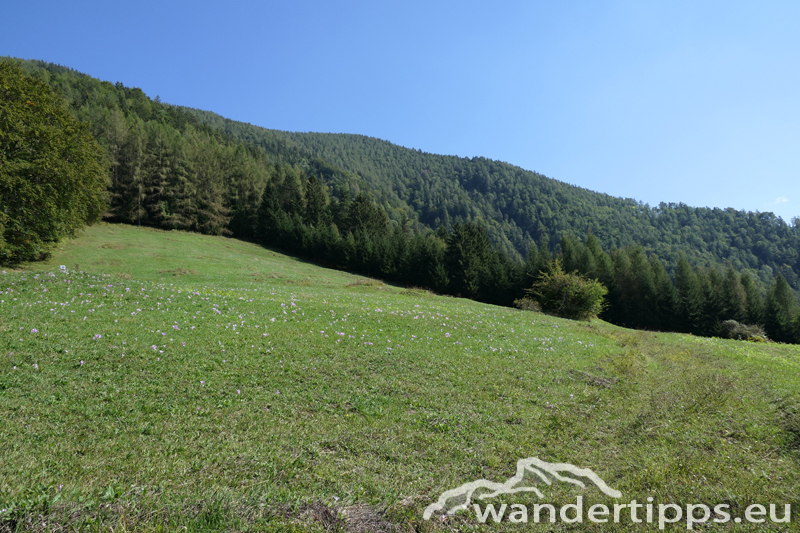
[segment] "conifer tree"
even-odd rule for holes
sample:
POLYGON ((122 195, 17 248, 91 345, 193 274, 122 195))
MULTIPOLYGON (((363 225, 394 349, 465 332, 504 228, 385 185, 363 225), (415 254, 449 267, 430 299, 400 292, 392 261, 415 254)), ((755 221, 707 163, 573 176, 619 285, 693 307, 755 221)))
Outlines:
POLYGON ((724 279, 718 271, 712 268, 706 271, 705 277, 703 313, 701 334, 718 336, 722 334, 721 323, 726 318, 725 311, 724 279))
POLYGON ((590 249, 588 245, 584 244, 585 245, 579 245, 579 252, 577 260, 576 270, 590 278, 596 278, 597 276, 596 262, 594 258, 594 254, 590 249))
POLYGON ((576 237, 571 232, 567 232, 562 236, 560 245, 561 249, 561 259, 563 270, 569 273, 578 270, 579 264, 580 251, 581 246, 576 237))
POLYGON ((451 290, 454 294, 475 299, 481 292, 481 286, 488 280, 488 264, 490 259, 491 245, 484 228, 474 224, 468 224, 456 223, 447 238, 445 262, 451 290))
POLYGON ((765 328, 768 336, 773 340, 781 342, 796 342, 794 335, 792 321, 797 313, 798 304, 796 298, 792 292, 790 287, 783 276, 779 274, 774 283, 768 292, 765 301, 765 328))
POLYGON ((305 222, 311 226, 316 226, 327 223, 326 216, 326 209, 328 201, 328 196, 319 180, 315 176, 310 175, 306 183, 305 192, 305 202, 306 206, 305 217, 305 222))
POLYGON ((655 312, 657 307, 657 294, 651 266, 643 250, 639 245, 626 249, 630 260, 631 280, 632 284, 628 294, 632 316, 631 321, 636 327, 655 328, 657 324, 655 312))
POLYGON ((653 281, 655 289, 656 299, 654 314, 655 316, 656 328, 663 331, 674 331, 676 328, 676 320, 675 311, 678 299, 675 285, 661 262, 654 253, 649 260, 653 276, 653 281))
POLYGON ((526 259, 524 264, 523 271, 522 285, 525 286, 532 284, 538 276, 540 268, 538 248, 535 242, 531 241, 529 245, 526 259))
POLYGON ((725 281, 722 287, 723 310, 722 317, 723 320, 730 319, 740 322, 747 322, 747 294, 741 282, 740 276, 729 266, 725 274, 725 281))
POLYGON ((703 293, 702 286, 695 271, 690 266, 685 256, 681 255, 676 270, 676 281, 678 297, 678 327, 680 331, 689 332, 699 334, 702 326, 703 306, 703 293))
POLYGON ((740 282, 745 293, 746 303, 746 323, 754 325, 764 325, 764 303, 760 292, 750 276, 746 273, 740 274, 740 282))

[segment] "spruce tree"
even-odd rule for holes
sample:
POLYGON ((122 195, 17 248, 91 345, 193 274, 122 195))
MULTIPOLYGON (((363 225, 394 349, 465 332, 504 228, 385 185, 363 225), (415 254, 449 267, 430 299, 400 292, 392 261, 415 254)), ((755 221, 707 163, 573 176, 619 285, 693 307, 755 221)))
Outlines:
POLYGON ((764 300, 758 288, 750 276, 745 272, 740 275, 740 282, 744 290, 746 301, 746 323, 754 325, 764 325, 764 300))
POLYGON ((663 331, 674 331, 676 328, 676 320, 675 311, 678 299, 675 285, 663 265, 655 254, 650 256, 650 263, 653 274, 653 281, 655 289, 656 299, 654 314, 655 316, 656 328, 663 331))
POLYGON ((328 196, 319 180, 315 176, 311 175, 306 182, 305 193, 305 202, 306 206, 305 215, 305 223, 315 227, 321 224, 327 223, 326 216, 326 209, 328 202, 328 196))
POLYGON ((531 241, 529 245, 527 255, 523 269, 523 284, 526 286, 531 284, 537 278, 540 271, 539 266, 539 257, 538 248, 535 242, 531 241))
POLYGON ((728 267, 725 274, 725 281, 722 288, 723 309, 722 320, 734 320, 738 322, 747 322, 747 294, 741 282, 740 276, 734 271, 732 267, 728 267))
POLYGON ((797 313, 797 300, 790 287, 783 276, 779 274, 767 294, 765 301, 765 327, 768 337, 779 342, 796 342, 794 334, 792 321, 797 313))
POLYGON ((703 293, 702 286, 695 271, 690 266, 685 256, 681 255, 676 270, 676 282, 678 295, 677 304, 677 324, 680 331, 688 332, 699 334, 702 327, 703 305, 703 293))
POLYGON ((474 224, 466 224, 456 223, 447 239, 445 262, 451 290, 454 294, 475 299, 481 292, 481 287, 488 278, 488 272, 491 250, 491 244, 484 228, 474 224))

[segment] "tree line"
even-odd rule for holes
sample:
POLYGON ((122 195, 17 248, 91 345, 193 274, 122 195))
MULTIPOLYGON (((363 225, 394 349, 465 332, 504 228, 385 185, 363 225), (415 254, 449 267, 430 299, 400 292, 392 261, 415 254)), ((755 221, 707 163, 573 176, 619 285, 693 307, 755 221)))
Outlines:
POLYGON ((457 222, 475 222, 484 226, 493 242, 512 257, 524 258, 531 240, 538 242, 543 235, 555 246, 563 233, 571 231, 584 235, 590 230, 607 250, 638 244, 648 253, 656 253, 673 276, 680 257, 684 254, 691 263, 719 269, 731 265, 737 272, 747 272, 762 289, 771 284, 777 274, 782 274, 794 289, 800 288, 800 217, 788 224, 772 213, 689 206, 683 203, 662 203, 656 206, 583 189, 510 164, 481 157, 458 157, 426 153, 362 135, 277 131, 233 121, 207 111, 186 109, 203 122, 266 151, 277 150, 285 162, 298 163, 318 158, 358 179, 363 189, 369 191, 395 222, 405 218, 434 230, 442 225, 450 228, 457 222))
POLYGON ((706 336, 729 336, 745 331, 745 337, 760 337, 759 325, 773 341, 800 343, 800 309, 795 296, 785 278, 779 274, 763 296, 750 274, 691 265, 684 255, 679 258, 674 280, 656 254, 647 254, 641 246, 635 245, 604 251, 597 237, 590 233, 582 241, 569 232, 562 235, 557 253, 551 253, 546 236, 538 244, 531 243, 525 261, 514 260, 492 243, 485 228, 475 223, 456 223, 449 229, 414 231, 408 224, 392 225, 384 210, 363 193, 340 200, 331 197, 323 184, 313 175, 307 176, 301 171, 285 168, 266 186, 258 213, 255 238, 266 246, 277 247, 323 264, 413 286, 429 288, 440 293, 456 295, 508 307, 524 297, 530 288, 552 272, 556 259, 566 272, 576 272, 600 282, 608 289, 606 308, 599 314, 604 320, 630 328, 691 333, 706 336), (734 329, 732 322, 751 329, 734 329))
MULTIPOLYGON (((630 327, 720 336, 730 331, 727 321, 750 325, 762 324, 771 339, 787 342, 798 342, 797 300, 791 288, 794 267, 784 262, 792 260, 794 230, 768 216, 727 211, 707 224, 699 222, 696 210, 683 206, 652 209, 554 182, 542 177, 543 187, 553 187, 553 194, 532 207, 558 216, 607 217, 609 224, 598 228, 608 236, 609 228, 623 228, 633 217, 651 221, 632 233, 646 245, 612 239, 610 246, 591 224, 584 240, 577 239, 564 221, 525 235, 523 254, 496 237, 496 224, 465 199, 463 213, 437 222, 423 201, 419 210, 404 208, 401 197, 422 194, 446 207, 454 190, 447 180, 422 179, 427 173, 412 166, 431 162, 407 151, 411 167, 401 165, 409 184, 391 195, 371 184, 369 175, 350 172, 313 155, 323 149, 299 145, 295 137, 254 137, 247 142, 189 110, 151 100, 139 89, 103 82, 56 65, 25 61, 23 67, 61 93, 75 116, 88 123, 103 152, 103 162, 109 173, 107 220, 238 237, 280 248, 327 265, 499 305, 511 305, 550 270, 556 257, 567 272, 575 271, 599 280, 608 289, 607 306, 600 316, 610 322, 630 327), (712 229, 720 234, 741 229, 736 239, 762 238, 761 252, 784 265, 774 269, 763 262, 758 270, 745 268, 731 259, 723 269, 710 252, 675 245, 679 240, 711 239, 712 229), (678 238, 664 238, 670 259, 666 261, 646 246, 658 226, 680 229, 678 238), (725 228, 718 228, 725 215, 731 219, 725 228)), ((532 208, 496 188, 498 180, 513 188, 507 165, 480 159, 476 165, 462 167, 458 183, 481 191, 503 203, 509 213, 532 208)), ((369 157, 381 158, 380 145, 394 154, 380 141, 369 157)), ((326 136, 310 136, 324 148, 326 136)), ((434 156, 447 163, 459 159, 434 156)), ((387 168, 393 164, 388 159, 379 166, 387 168)))
MULTIPOLYGON (((294 166, 315 175, 329 187, 332 195, 340 199, 346 190, 353 195, 367 191, 395 224, 407 223, 417 231, 473 222, 484 226, 492 242, 512 258, 523 259, 531 242, 546 236, 554 251, 563 233, 571 231, 584 235, 591 230, 605 250, 639 244, 648 253, 656 253, 673 277, 681 254, 692 264, 721 270, 730 265, 738 272, 746 272, 763 291, 780 272, 795 291, 800 290, 800 218, 788 224, 773 214, 662 203, 656 207, 583 189, 508 164, 479 157, 467 158, 431 154, 360 135, 282 132, 231 121, 213 113, 170 105, 148 98, 141 90, 98 80, 68 68, 37 61, 23 61, 22 67, 63 94, 76 117, 91 124, 95 136, 115 158, 115 176, 141 188, 136 166, 125 165, 143 150, 155 151, 159 147, 136 144, 154 136, 154 129, 176 130, 177 137, 194 138, 184 144, 180 138, 171 143, 180 160, 182 152, 222 153, 226 168, 232 166, 241 191, 225 198, 226 184, 210 188, 206 198, 198 199, 200 211, 211 211, 209 220, 197 223, 224 232, 214 208, 227 205, 237 213, 252 213, 254 202, 243 197, 261 189, 269 171, 253 170, 267 166, 294 166), (248 155, 225 153, 238 150, 248 155), (140 131, 149 123, 149 132, 140 131)), ((208 172, 211 182, 218 182, 219 169, 212 166, 208 172)), ((151 153, 150 164, 165 163, 151 153)), ((137 222, 144 214, 137 200, 137 222)), ((132 209, 115 206, 114 214, 132 209)), ((123 212, 120 221, 133 218, 123 212)), ((216 159, 208 156, 206 168, 216 159)), ((194 227, 193 222, 180 227, 194 227)))

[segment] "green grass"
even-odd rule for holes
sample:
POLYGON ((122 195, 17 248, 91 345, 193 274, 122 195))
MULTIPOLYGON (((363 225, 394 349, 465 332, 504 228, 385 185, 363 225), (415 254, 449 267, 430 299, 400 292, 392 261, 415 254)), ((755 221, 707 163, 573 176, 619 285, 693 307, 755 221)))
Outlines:
MULTIPOLYGON (((51 261, 0 274, 0 504, 6 529, 91 531, 368 531, 523 530, 518 524, 479 524, 471 511, 425 522, 421 512, 444 491, 480 478, 503 481, 513 475, 517 459, 530 457, 591 468, 627 502, 730 504, 733 517, 753 503, 788 503, 800 511, 800 347, 625 330, 599 321, 579 322, 396 287, 301 262, 251 244, 228 239, 113 225, 98 225, 60 248, 51 261)), ((614 503, 598 491, 557 483, 544 489, 549 503, 571 503, 579 493, 592 503, 614 503)), ((609 526, 556 524, 542 530, 608 531, 609 526)), ((789 524, 751 526, 753 531, 798 530, 795 519, 789 524)), ((534 495, 518 494, 502 502, 536 504, 534 495)), ((651 530, 628 522, 613 527, 613 531, 651 530)), ((733 524, 719 524, 711 529, 733 530, 733 524)))

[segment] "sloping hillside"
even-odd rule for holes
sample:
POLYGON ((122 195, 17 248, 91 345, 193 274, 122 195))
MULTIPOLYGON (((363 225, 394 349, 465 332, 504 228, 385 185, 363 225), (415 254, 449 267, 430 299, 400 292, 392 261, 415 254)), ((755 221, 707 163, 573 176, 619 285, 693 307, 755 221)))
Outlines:
POLYGON ((433 228, 458 221, 483 220, 496 243, 525 255, 530 239, 537 241, 544 235, 555 245, 566 231, 583 237, 590 231, 596 235, 605 250, 635 243, 658 255, 671 271, 675 267, 680 253, 684 253, 695 263, 708 266, 731 265, 739 271, 747 271, 768 285, 779 271, 796 289, 800 264, 800 219, 788 225, 771 213, 756 213, 716 208, 697 208, 682 204, 661 204, 654 208, 631 199, 622 199, 570 185, 506 163, 482 158, 463 158, 425 153, 361 135, 285 132, 234 122, 213 113, 187 109, 203 122, 271 152, 279 152, 286 160, 296 162, 316 157, 361 177, 378 199, 393 208, 406 212, 410 209, 421 222, 433 228))
POLYGON ((681 204, 663 204, 653 207, 572 186, 506 163, 480 158, 462 158, 424 153, 360 135, 279 132, 231 121, 211 112, 175 107, 151 100, 141 90, 98 80, 62 66, 27 60, 22 66, 63 94, 78 117, 91 123, 94 133, 107 150, 112 183, 112 214, 117 220, 217 234, 226 232, 253 239, 255 214, 263 188, 281 168, 320 177, 337 199, 364 190, 372 194, 397 226, 410 219, 419 229, 473 220, 485 225, 492 240, 510 256, 524 256, 532 239, 539 243, 544 236, 554 250, 566 231, 582 238, 591 230, 606 251, 630 244, 642 245, 645 251, 655 253, 672 274, 682 253, 694 264, 722 269, 729 265, 769 286, 780 272, 796 291, 800 269, 800 221, 788 225, 771 213, 755 213, 716 208, 696 208, 681 204))
MULTIPOLYGON (((472 510, 425 522, 422 512, 445 492, 477 479, 507 480, 522 457, 589 468, 628 502, 727 504, 731 521, 752 504, 799 504, 800 347, 630 331, 598 321, 579 322, 396 287, 303 263, 256 246, 226 238, 104 224, 63 245, 49 262, 0 273, 0 427, 4 450, 0 473, 0 527, 50 532, 60 527, 147 531, 389 531, 434 531, 483 527, 472 510)), ((587 504, 619 502, 592 486, 538 483, 552 505, 562 506, 581 496, 587 504)), ((736 530, 785 531, 797 525, 767 523, 736 530)), ((530 492, 501 501, 528 505, 541 502, 530 492)), ((640 531, 625 515, 613 531, 640 531)), ((492 527, 497 531, 518 531, 520 526, 506 522, 492 527)), ((582 531, 608 530, 601 524, 583 524, 582 531)))

